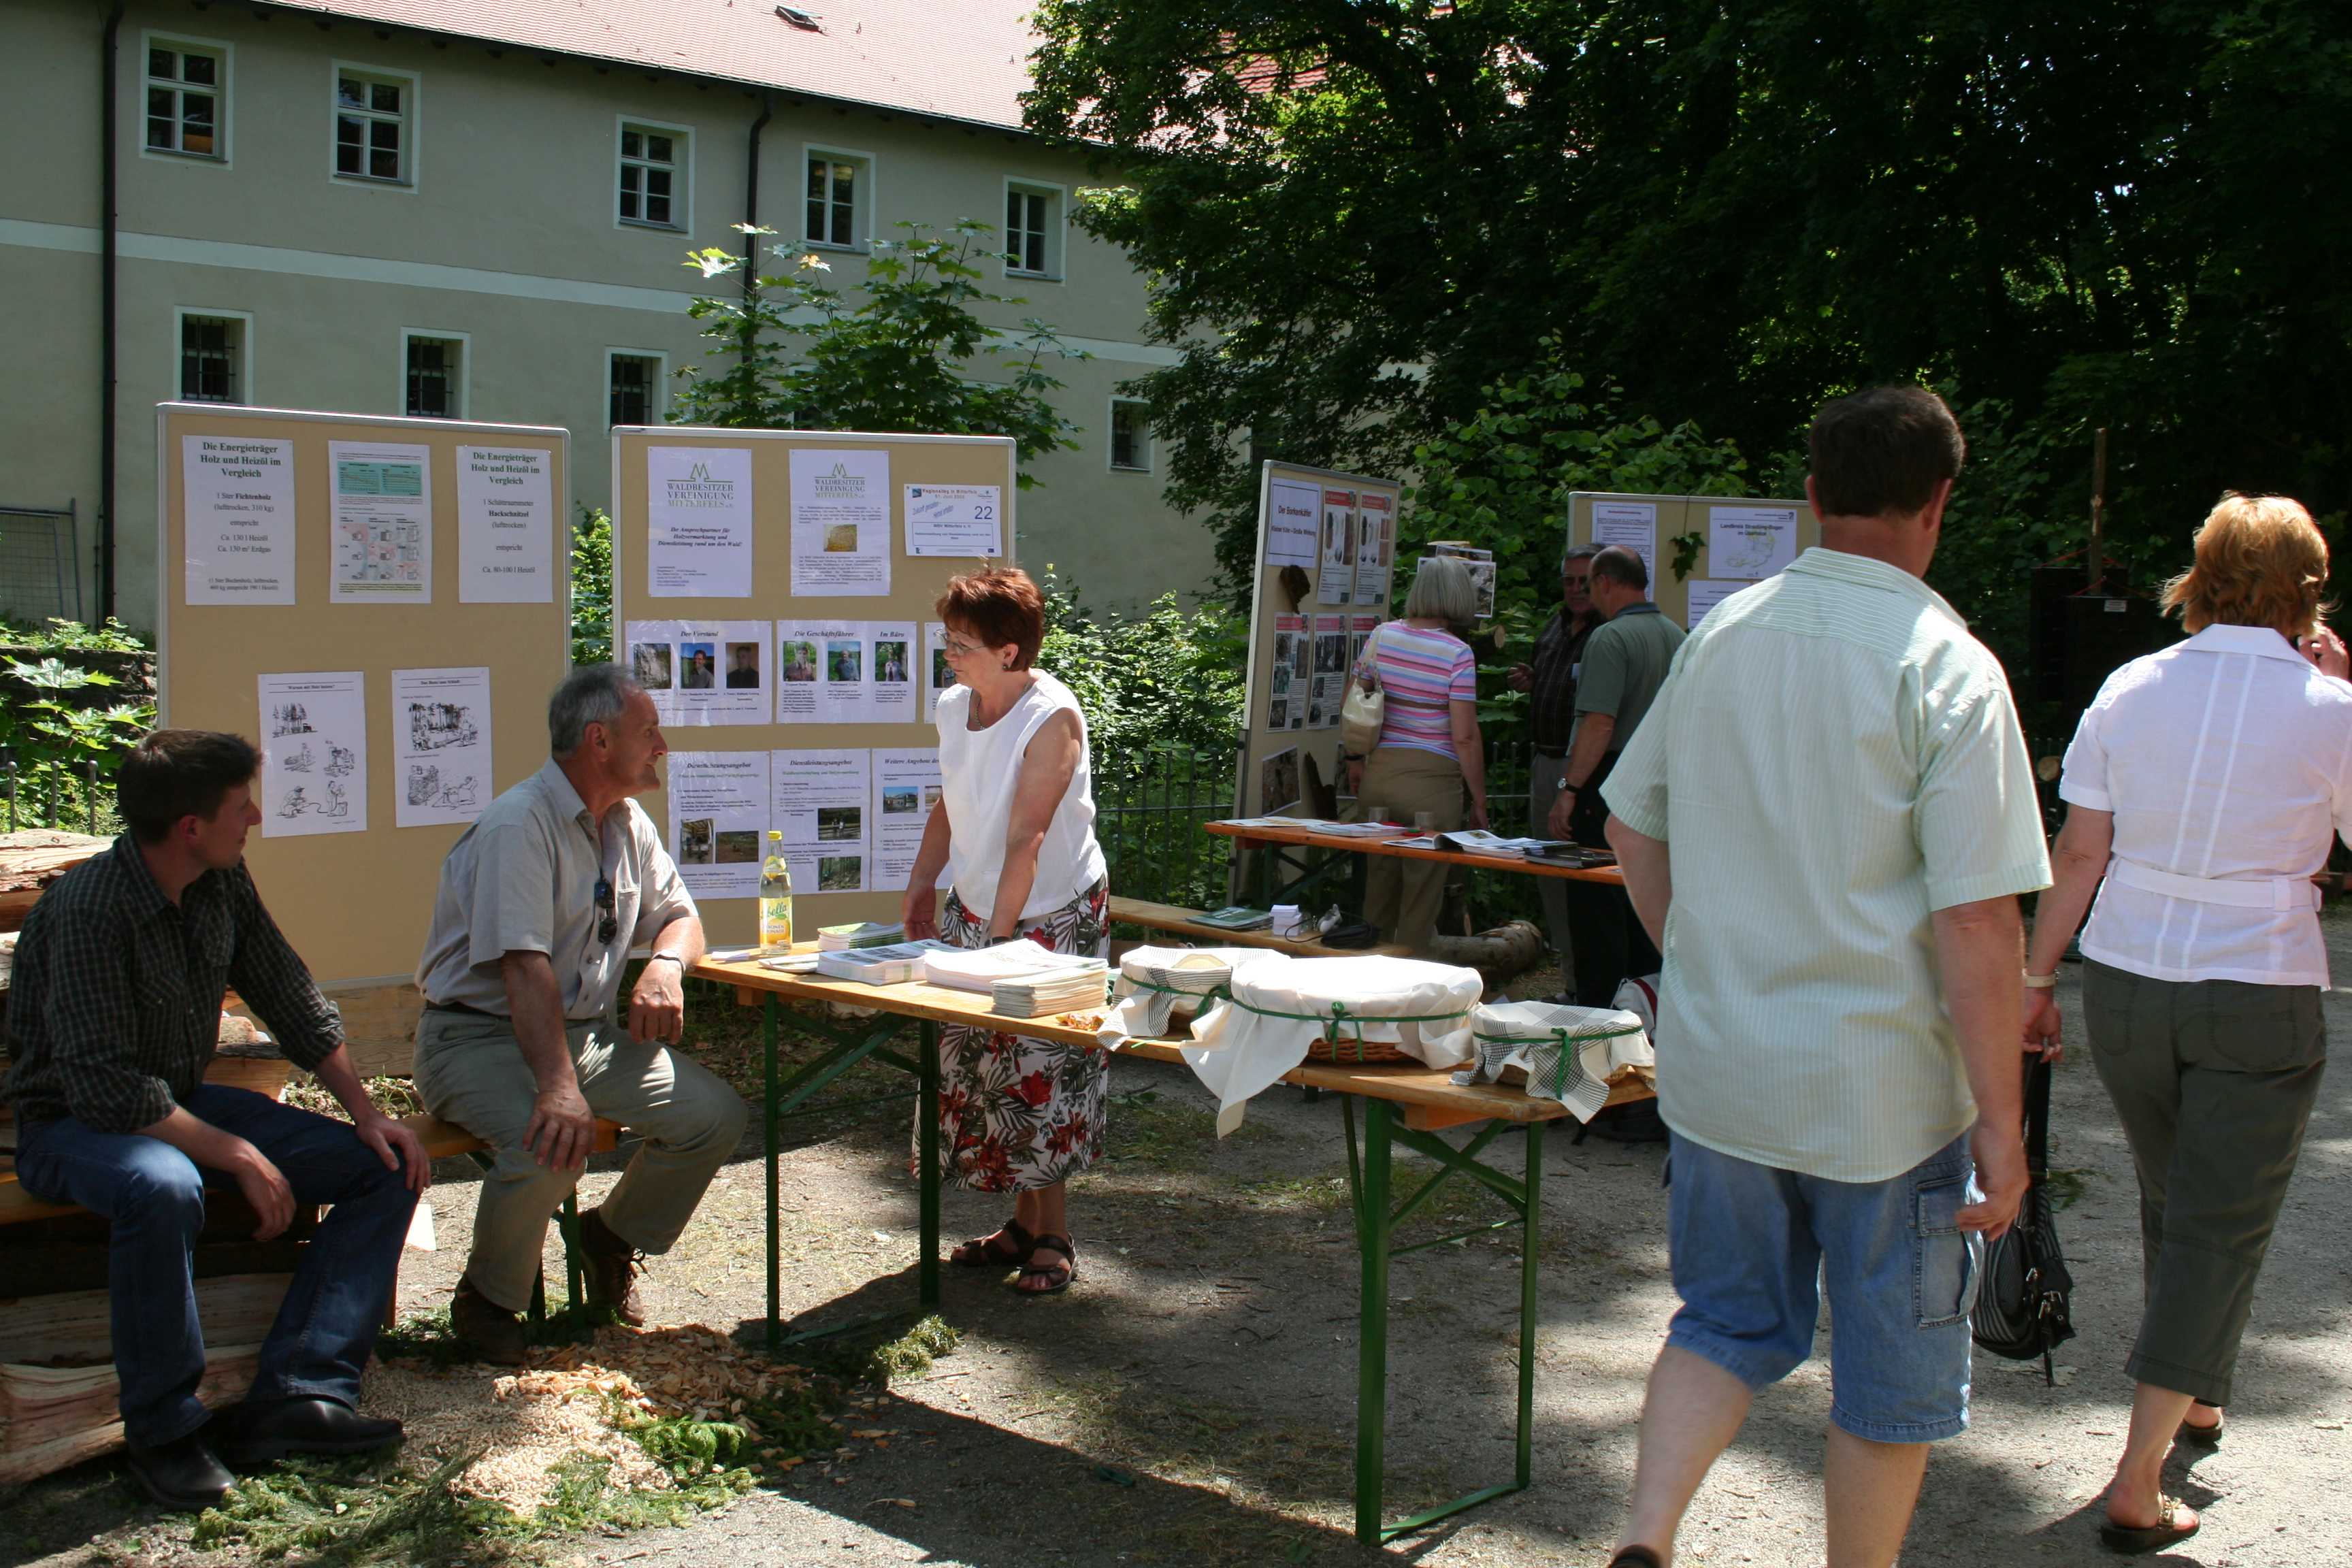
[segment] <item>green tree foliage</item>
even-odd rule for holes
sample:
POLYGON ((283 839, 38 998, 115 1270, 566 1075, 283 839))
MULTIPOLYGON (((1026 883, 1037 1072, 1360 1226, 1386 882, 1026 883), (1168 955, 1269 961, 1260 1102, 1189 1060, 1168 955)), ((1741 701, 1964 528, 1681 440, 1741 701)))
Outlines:
MULTIPOLYGON (((1873 380, 1931 379, 1997 422, 1973 433, 1994 484, 1963 510, 2079 538, 2093 426, 2113 427, 2110 522, 2126 560, 2179 561, 2188 532, 2222 488, 2285 489, 2339 517, 2351 482, 2352 379, 2343 374, 2352 298, 2352 9, 2335 0, 1954 1, 1927 7, 1759 0, 1044 0, 1031 126, 1100 147, 1123 183, 1086 197, 1080 221, 1129 251, 1152 281, 1151 331, 1183 357, 1141 384, 1172 450, 1171 500, 1213 512, 1229 574, 1242 559, 1259 456, 1383 472, 1481 404, 1481 386, 1513 384, 1555 357, 1622 391, 1622 405, 1727 441, 1780 480, 1820 399, 1873 380)), ((2019 550, 1970 545, 1963 599, 2013 583, 2019 550)))
MULTIPOLYGON (((915 223, 901 224, 906 238, 875 242, 862 288, 866 300, 854 306, 824 279, 831 268, 821 257, 777 246, 770 249, 791 271, 751 277, 738 295, 697 296, 688 312, 705 324, 710 363, 683 370, 678 412, 684 422, 727 426, 998 435, 1013 437, 1024 489, 1035 482, 1025 468, 1055 448, 1075 449, 1075 429, 1047 400, 1063 384, 1045 369, 1047 356, 1081 360, 1042 319, 1024 318, 1017 334, 989 326, 974 308, 1027 303, 982 287, 990 226, 962 219, 945 237, 915 223)), ((708 280, 741 278, 751 258, 711 247, 692 253, 686 264, 708 280)), ((737 225, 754 247, 772 229, 737 225)))
POLYGON ((574 668, 609 661, 615 657, 612 621, 613 561, 613 524, 610 516, 603 510, 582 505, 572 527, 570 557, 571 620, 571 661, 574 668))

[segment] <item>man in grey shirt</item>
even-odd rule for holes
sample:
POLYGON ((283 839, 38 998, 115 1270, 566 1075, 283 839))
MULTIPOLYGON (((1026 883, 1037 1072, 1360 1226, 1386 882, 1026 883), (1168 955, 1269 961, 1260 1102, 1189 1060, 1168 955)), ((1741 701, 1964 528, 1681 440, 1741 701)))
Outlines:
POLYGON ((469 1258, 451 1307, 455 1332, 485 1359, 520 1364, 527 1344, 519 1317, 537 1278, 548 1220, 578 1182, 599 1116, 621 1122, 646 1139, 619 1182, 580 1226, 588 1300, 635 1326, 644 1321, 634 1280, 639 1255, 668 1250, 745 1128, 748 1111, 738 1095, 707 1069, 671 1049, 682 1037, 683 975, 706 946, 696 907, 647 815, 631 797, 660 785, 655 764, 667 752, 653 700, 617 665, 575 669, 555 690, 548 708, 551 760, 530 778, 501 794, 448 852, 416 981, 428 1001, 418 1028, 415 1079, 427 1109, 493 1145, 497 1163, 483 1182, 469 1258), (630 949, 641 942, 654 949, 630 996, 625 1026, 614 1014, 630 949))

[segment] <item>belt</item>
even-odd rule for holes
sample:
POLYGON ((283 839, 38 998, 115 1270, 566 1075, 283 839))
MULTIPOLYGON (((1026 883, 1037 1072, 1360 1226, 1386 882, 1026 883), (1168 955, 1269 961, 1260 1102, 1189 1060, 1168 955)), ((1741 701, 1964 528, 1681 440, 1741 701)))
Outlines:
POLYGON ((2202 879, 2165 872, 2117 857, 2111 859, 2106 874, 2108 879, 2121 884, 2193 902, 2278 911, 2315 910, 2322 907, 2319 888, 2305 878, 2234 879, 2202 879))
POLYGON ((1538 746, 1533 748, 1535 754, 1556 761, 1566 759, 1568 752, 1566 749, 1553 750, 1538 746))
POLYGON ((507 1015, 500 1015, 460 1002, 436 1002, 428 999, 425 1005, 427 1009, 494 1019, 503 1022, 511 1022, 507 1015))

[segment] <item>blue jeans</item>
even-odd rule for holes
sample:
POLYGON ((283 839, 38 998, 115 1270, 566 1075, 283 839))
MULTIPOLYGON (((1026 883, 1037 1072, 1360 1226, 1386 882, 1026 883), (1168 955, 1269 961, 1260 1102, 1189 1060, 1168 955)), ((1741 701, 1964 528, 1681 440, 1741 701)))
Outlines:
MULTIPOLYGON (((112 1339, 126 1438, 147 1448, 173 1441, 202 1426, 208 1415, 194 1395, 206 1362, 193 1287, 190 1250, 205 1221, 205 1184, 231 1185, 226 1174, 203 1171, 180 1151, 151 1136, 95 1132, 70 1117, 26 1124, 20 1131, 16 1171, 26 1191, 48 1202, 78 1204, 109 1219, 112 1339)), ((307 1246, 261 1352, 249 1398, 323 1397, 352 1407, 357 1403, 362 1370, 372 1352, 415 1201, 401 1173, 388 1168, 345 1124, 240 1089, 207 1084, 182 1103, 192 1115, 257 1147, 284 1175, 299 1205, 333 1205, 307 1246)))
POLYGON ((1898 1176, 1874 1183, 1836 1182, 1756 1163, 1677 1136, 1673 1140, 1670 1230, 1672 1275, 1684 1304, 1673 1319, 1667 1341, 1730 1372, 1754 1390, 1785 1376, 1811 1355, 1823 1284, 1832 1317, 1832 1421, 1855 1436, 1881 1443, 1925 1442, 1955 1436, 1967 1426, 1970 1370, 1969 1317, 1979 1284, 1981 1240, 1956 1226, 1959 1209, 1978 1196, 1965 1135, 1898 1176))

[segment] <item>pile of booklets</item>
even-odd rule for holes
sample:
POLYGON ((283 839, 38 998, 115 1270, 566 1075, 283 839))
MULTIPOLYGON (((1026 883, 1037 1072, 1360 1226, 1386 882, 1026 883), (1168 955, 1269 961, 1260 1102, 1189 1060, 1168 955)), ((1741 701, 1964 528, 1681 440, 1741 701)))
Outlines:
POLYGON ((1059 971, 997 981, 991 988, 992 1012, 1013 1017, 1036 1017, 1080 1008, 1099 1009, 1106 1005, 1108 978, 1108 967, 1101 962, 1089 960, 1086 968, 1059 971))
POLYGON ((869 921, 820 928, 818 934, 818 948, 820 952, 856 950, 892 945, 905 942, 904 925, 895 922, 885 923, 869 921))
POLYGON ((924 978, 925 960, 936 952, 959 951, 940 941, 929 939, 886 945, 822 951, 816 955, 818 973, 874 985, 887 985, 924 978))
POLYGON ((1565 841, 1533 837, 1508 837, 1483 830, 1463 830, 1433 835, 1433 847, 1441 850, 1485 856, 1498 858, 1525 858, 1532 855, 1554 853, 1568 846, 1565 841))
POLYGON ((950 949, 929 954, 925 961, 925 976, 932 984, 990 994, 993 1011, 1011 1016, 1032 1017, 1080 1006, 1099 1007, 1105 1005, 1109 968, 1101 959, 1056 952, 1022 938, 977 950, 950 949))
POLYGON ((1234 931, 1248 931, 1268 929, 1272 921, 1272 913, 1266 910, 1240 905, 1233 905, 1190 918, 1185 923, 1217 930, 1234 931))

